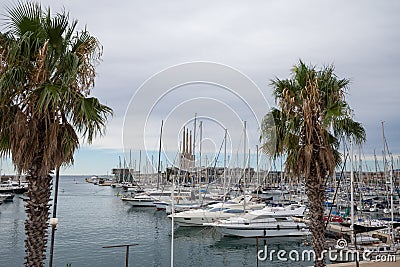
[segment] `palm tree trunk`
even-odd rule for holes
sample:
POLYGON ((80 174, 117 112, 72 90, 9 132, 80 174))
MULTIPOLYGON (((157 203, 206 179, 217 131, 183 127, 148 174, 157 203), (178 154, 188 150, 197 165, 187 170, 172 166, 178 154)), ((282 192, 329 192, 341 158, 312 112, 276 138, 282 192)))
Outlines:
POLYGON ((325 226, 323 218, 324 212, 323 202, 325 198, 325 191, 323 187, 323 183, 318 182, 317 180, 322 181, 322 179, 316 179, 309 178, 306 184, 308 200, 309 200, 310 218, 310 228, 312 235, 312 241, 315 254, 314 263, 314 267, 321 267, 325 266, 325 257, 323 257, 323 253, 325 242, 325 226))
POLYGON ((51 183, 52 179, 49 175, 42 177, 38 175, 37 168, 32 168, 27 176, 28 188, 26 195, 29 198, 26 202, 26 206, 25 206, 27 217, 25 224, 25 230, 26 236, 25 245, 26 251, 25 266, 34 267, 43 267, 45 258, 47 239, 49 211, 50 206, 49 204, 51 192, 51 183))

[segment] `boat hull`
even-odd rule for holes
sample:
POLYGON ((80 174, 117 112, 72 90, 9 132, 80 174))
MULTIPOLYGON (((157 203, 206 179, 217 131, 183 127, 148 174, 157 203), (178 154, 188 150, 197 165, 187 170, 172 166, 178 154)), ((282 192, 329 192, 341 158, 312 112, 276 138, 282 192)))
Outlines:
POLYGON ((128 202, 131 206, 138 207, 155 207, 154 201, 144 200, 129 200, 128 202))
POLYGON ((212 223, 220 219, 232 217, 232 214, 225 216, 222 214, 218 214, 214 215, 206 215, 194 217, 174 217, 174 222, 179 225, 182 226, 189 226, 205 227, 204 223, 212 223))
POLYGON ((246 237, 262 237, 266 238, 275 237, 298 237, 311 235, 310 234, 309 230, 304 228, 296 229, 298 228, 280 228, 279 231, 276 227, 274 228, 261 228, 253 227, 249 228, 239 227, 229 226, 231 227, 217 227, 218 232, 225 236, 246 237))

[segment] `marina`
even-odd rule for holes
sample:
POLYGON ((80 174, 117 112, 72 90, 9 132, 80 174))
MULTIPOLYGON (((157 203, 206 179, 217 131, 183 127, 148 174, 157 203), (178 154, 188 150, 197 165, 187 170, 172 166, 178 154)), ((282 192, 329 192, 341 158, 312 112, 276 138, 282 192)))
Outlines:
MULTIPOLYGON (((249 156, 243 164, 244 168, 212 166, 196 167, 194 148, 191 132, 186 128, 183 132, 182 151, 179 155, 178 167, 161 168, 161 157, 158 162, 159 171, 155 173, 137 166, 138 170, 129 162, 112 169, 113 176, 65 176, 61 178, 57 221, 54 266, 68 265, 75 266, 109 266, 117 262, 130 261, 136 266, 171 266, 190 266, 253 266, 268 259, 269 266, 287 266, 284 260, 270 256, 260 257, 260 252, 276 247, 283 251, 290 251, 298 255, 313 252, 311 246, 312 214, 304 183, 301 179, 297 181, 282 171, 261 169, 258 164, 252 169, 249 156), (130 249, 124 257, 124 244, 133 244, 130 249)), ((331 253, 326 259, 327 263, 355 262, 354 253, 370 252, 371 257, 385 256, 394 261, 400 254, 400 212, 399 170, 392 167, 381 172, 363 172, 360 159, 358 169, 353 170, 354 163, 350 161, 350 171, 336 172, 334 177, 326 177, 324 209, 324 220, 327 241, 324 248, 331 253)), ((20 266, 23 260, 24 220, 25 183, 4 178, 1 187, 5 190, 0 195, 0 222, 3 226, 0 233, 6 240, 0 251, 5 256, 0 259, 0 266, 20 266)), ((290 258, 299 266, 310 266, 315 258, 290 258)))
MULTIPOLYGON (((56 231, 56 239, 54 251, 54 266, 65 266, 70 262, 72 267, 98 266, 102 267, 115 266, 125 266, 125 248, 103 249, 103 246, 138 243, 130 249, 130 266, 170 266, 171 230, 171 221, 164 211, 157 211, 155 207, 134 207, 123 201, 117 196, 120 189, 104 186, 99 186, 84 182, 86 177, 67 177, 60 177, 60 186, 58 210, 59 224, 56 231)), ((211 228, 187 227, 176 227, 174 232, 175 266, 255 266, 257 259, 256 239, 246 239, 223 237, 211 228)), ((0 234, 1 238, 0 251, 0 266, 18 267, 23 265, 24 257, 24 225, 25 217, 23 200, 17 194, 13 203, 5 203, 0 206, 0 234)), ((267 240, 270 249, 295 249, 300 251, 311 248, 304 244, 302 239, 291 242, 282 242, 282 239, 267 240)), ((267 262, 268 266, 287 266, 286 263, 278 262, 267 262)), ((298 266, 310 266, 312 262, 299 262, 298 266)))
MULTIPOLYGON (((186 266, 187 261, 195 264, 217 266, 253 266, 257 260, 257 243, 263 244, 262 237, 268 246, 301 251, 310 249, 310 233, 308 229, 306 205, 292 199, 302 199, 302 203, 307 203, 306 199, 301 197, 286 185, 281 183, 279 187, 281 194, 277 194, 278 187, 265 188, 262 195, 256 190, 257 186, 248 184, 249 195, 228 198, 224 202, 219 194, 220 190, 214 190, 215 194, 199 190, 205 195, 214 196, 205 201, 197 201, 201 194, 190 193, 196 186, 179 188, 167 187, 166 191, 153 189, 156 185, 148 187, 140 186, 141 190, 131 191, 127 187, 111 186, 119 183, 117 175, 114 179, 104 179, 105 186, 91 178, 66 176, 61 178, 59 201, 59 224, 57 228, 57 241, 55 245, 55 264, 64 265, 71 262, 73 266, 107 266, 112 263, 124 261, 124 249, 105 250, 101 247, 132 243, 139 244, 131 248, 129 256, 133 266, 169 266, 171 247, 171 239, 173 235, 175 266, 186 266), (157 208, 156 204, 162 202, 170 208, 172 196, 177 200, 173 203, 179 208, 180 192, 186 202, 185 209, 181 211, 174 210, 173 214, 162 208, 157 208), (174 232, 172 236, 171 217, 174 216, 174 232), (144 202, 135 202, 142 198, 144 202)), ((1 234, 5 240, 0 247, 0 253, 5 256, 0 258, 0 266, 21 266, 23 261, 24 219, 25 221, 23 195, 15 194, 12 202, 4 203, 0 207, 1 234)), ((357 235, 358 246, 391 247, 392 241, 391 225, 393 224, 395 243, 399 242, 400 223, 390 224, 390 221, 379 220, 387 215, 383 210, 357 213, 357 227, 370 227, 366 233, 357 235)), ((334 246, 336 240, 344 237, 350 242, 352 236, 348 221, 348 214, 334 203, 345 202, 342 193, 339 201, 333 200, 333 205, 326 204, 326 222, 331 208, 333 209, 327 229, 330 245, 334 246)), ((268 262, 268 266, 287 266, 281 261, 268 262)), ((306 261, 297 266, 309 266, 313 261, 306 261)), ((391 250, 392 255, 398 255, 397 251, 391 250)), ((231 195, 238 192, 230 190, 231 195)), ((135 181, 136 185, 140 185, 140 181, 135 181)), ((12 196, 4 194, 4 198, 12 196)), ((395 221, 400 219, 394 216, 395 221)))
POLYGON ((398 105, 400 94, 395 74, 400 73, 399 26, 400 3, 392 0, 382 2, 367 0, 360 3, 311 1, 307 3, 278 1, 257 1, 247 4, 236 1, 220 1, 210 4, 175 1, 148 3, 130 0, 120 4, 84 1, 12 0, 0 8, 0 146, 0 267, 31 267, 204 266, 217 267, 266 266, 279 267, 400 266, 400 150, 398 105))

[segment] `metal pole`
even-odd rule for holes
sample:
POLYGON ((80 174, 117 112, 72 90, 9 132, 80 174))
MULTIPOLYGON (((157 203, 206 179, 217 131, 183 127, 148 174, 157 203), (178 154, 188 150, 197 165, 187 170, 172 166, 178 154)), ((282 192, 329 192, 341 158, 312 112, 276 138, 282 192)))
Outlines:
POLYGON ((382 132, 383 150, 383 160, 384 176, 383 178, 385 183, 387 195, 387 199, 389 202, 389 190, 387 182, 387 173, 386 150, 385 138, 384 129, 384 123, 383 121, 381 122, 382 126, 382 132))
POLYGON ((225 202, 226 198, 226 180, 226 172, 227 172, 226 168, 227 166, 226 161, 227 145, 227 130, 225 127, 224 144, 224 166, 223 189, 224 194, 223 197, 223 202, 225 202))
POLYGON ((257 193, 257 197, 258 199, 260 184, 259 169, 259 153, 258 149, 259 151, 258 145, 256 145, 256 158, 257 174, 257 185, 256 189, 257 191, 256 195, 257 193))
POLYGON ((161 156, 162 140, 162 135, 163 125, 163 121, 162 119, 160 132, 159 147, 158 161, 158 165, 157 182, 157 190, 159 189, 160 179, 161 167, 160 163, 161 165, 161 156))
POLYGON ((140 164, 141 166, 141 149, 139 152, 139 159, 138 174, 138 178, 140 181, 140 175, 141 169, 140 164))
POLYGON ((243 150, 244 155, 243 156, 243 191, 244 196, 243 203, 244 211, 246 208, 246 121, 244 121, 243 133, 244 137, 243 150))
MULTIPOLYGON (((55 218, 56 218, 57 205, 58 195, 59 177, 59 167, 57 167, 56 170, 56 176, 54 197, 53 212, 52 217, 55 218)), ((49 267, 52 267, 53 265, 53 259, 54 243, 56 227, 55 225, 52 226, 51 237, 50 252, 49 267)))
MULTIPOLYGON (((256 256, 257 254, 256 259, 257 257, 256 266, 258 267, 259 266, 258 253, 259 250, 257 249, 259 248, 258 243, 259 243, 258 240, 258 235, 256 238, 256 256)), ((266 251, 265 253, 267 253, 266 251)))
POLYGON ((131 247, 127 245, 126 248, 126 262, 125 266, 128 267, 129 265, 129 247, 131 247))
POLYGON ((198 185, 199 187, 201 183, 202 171, 202 121, 200 121, 200 125, 199 127, 200 132, 199 149, 199 160, 200 174, 198 178, 198 181, 199 185, 198 185))
POLYGON ((126 247, 125 266, 128 267, 129 265, 129 247, 131 246, 135 246, 139 244, 124 244, 122 245, 118 245, 106 246, 101 247, 104 248, 111 248, 126 247))
POLYGON ((391 159, 390 178, 390 186, 391 184, 390 195, 391 193, 390 200, 391 218, 391 245, 394 245, 395 243, 394 223, 394 198, 393 200, 394 193, 393 189, 394 185, 393 180, 393 157, 394 156, 390 155, 391 159))

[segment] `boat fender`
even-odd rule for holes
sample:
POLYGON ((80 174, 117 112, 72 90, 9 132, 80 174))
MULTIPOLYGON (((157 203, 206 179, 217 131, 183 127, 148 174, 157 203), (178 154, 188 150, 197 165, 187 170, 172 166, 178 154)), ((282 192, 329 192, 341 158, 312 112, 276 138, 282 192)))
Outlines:
POLYGON ((280 225, 277 225, 277 230, 280 230, 280 225))
POLYGON ((297 230, 300 230, 300 227, 297 223, 297 230))

